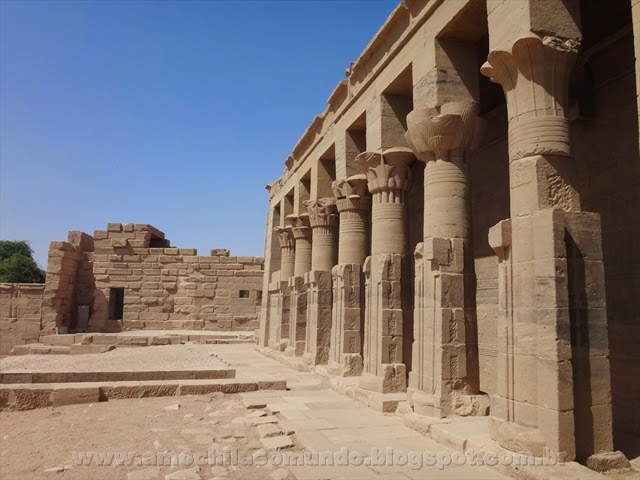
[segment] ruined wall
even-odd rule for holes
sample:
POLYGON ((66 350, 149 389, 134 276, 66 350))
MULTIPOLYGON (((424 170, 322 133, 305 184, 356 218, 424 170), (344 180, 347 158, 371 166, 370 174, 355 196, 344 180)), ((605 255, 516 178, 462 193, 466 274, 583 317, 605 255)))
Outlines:
POLYGON ((9 355, 12 348, 16 345, 23 345, 29 343, 37 342, 39 333, 41 329, 43 300, 44 284, 0 284, 0 356, 9 355))
POLYGON ((77 320, 77 305, 89 305, 92 299, 93 287, 91 269, 90 254, 93 250, 93 238, 83 232, 71 231, 68 236, 68 242, 54 241, 50 243, 45 284, 43 311, 43 332, 52 333, 56 327, 74 327, 77 320))
POLYGON ((252 330, 258 327, 258 315, 262 298, 263 257, 229 257, 229 251, 224 249, 214 249, 211 256, 198 256, 195 249, 171 247, 162 232, 148 225, 111 223, 105 231, 94 232, 95 248, 92 258, 95 283, 95 296, 90 324, 91 330, 150 329, 252 330), (124 288, 124 302, 122 319, 114 318, 114 312, 109 303, 116 288, 124 288))

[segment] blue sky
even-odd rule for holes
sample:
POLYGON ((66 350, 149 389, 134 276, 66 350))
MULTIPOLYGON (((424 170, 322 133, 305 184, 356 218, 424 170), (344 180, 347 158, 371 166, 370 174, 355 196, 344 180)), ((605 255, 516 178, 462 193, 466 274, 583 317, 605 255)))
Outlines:
POLYGON ((67 230, 94 231, 111 221, 149 223, 164 231, 175 246, 196 248, 206 256, 211 248, 224 247, 239 255, 262 255, 267 205, 266 184, 281 175, 285 158, 315 115, 323 111, 329 94, 396 5, 397 1, 101 1, 0 1, 0 238, 30 241, 40 265, 45 266, 49 241, 66 239, 67 230))

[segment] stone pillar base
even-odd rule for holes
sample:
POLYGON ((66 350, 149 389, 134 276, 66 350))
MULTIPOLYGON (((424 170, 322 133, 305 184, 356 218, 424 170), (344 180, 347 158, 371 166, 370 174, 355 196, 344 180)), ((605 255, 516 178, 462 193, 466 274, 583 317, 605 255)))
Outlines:
POLYGON ((360 380, 359 387, 366 390, 382 393, 393 393, 406 392, 406 366, 401 363, 396 364, 381 364, 378 369, 381 375, 364 374, 360 380))
POLYGON ((360 376, 362 373, 363 365, 362 356, 359 354, 353 353, 355 354, 343 354, 343 359, 344 363, 330 362, 328 368, 328 374, 345 377, 360 376))
POLYGON ((285 349, 284 352, 285 355, 290 356, 300 357, 304 354, 305 346, 306 341, 295 341, 293 345, 289 344, 285 349))
POLYGON ((436 395, 432 395, 410 387, 407 390, 409 404, 413 407, 413 411, 419 415, 442 418, 448 417, 451 414, 463 417, 468 416, 485 416, 489 414, 490 402, 489 396, 484 394, 472 395, 467 394, 457 391, 453 391, 450 395, 451 399, 443 399, 436 395))
POLYGON ((541 456, 548 451, 543 433, 539 429, 523 426, 516 423, 502 420, 495 417, 490 417, 490 434, 492 439, 496 440, 501 447, 514 452, 523 453, 531 453, 535 456, 541 456))

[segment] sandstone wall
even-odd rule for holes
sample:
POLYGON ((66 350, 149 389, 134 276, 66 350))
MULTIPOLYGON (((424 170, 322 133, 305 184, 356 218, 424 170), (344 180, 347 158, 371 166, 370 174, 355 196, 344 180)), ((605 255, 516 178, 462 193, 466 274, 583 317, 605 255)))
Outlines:
POLYGON ((162 232, 148 225, 110 223, 107 230, 94 232, 95 250, 91 257, 95 282, 95 296, 90 324, 92 330, 145 329, 169 329, 252 330, 258 327, 258 315, 262 296, 263 258, 229 256, 229 251, 224 249, 214 249, 211 256, 198 256, 195 249, 170 247, 162 232), (110 317, 109 301, 112 289, 124 288, 124 304, 122 320, 110 317))
POLYGON ((36 342, 41 329, 42 315, 44 284, 0 284, 0 356, 9 355, 13 346, 36 342))
POLYGON ((597 212, 601 215, 605 271, 614 426, 615 430, 630 431, 640 435, 640 411, 637 406, 640 395, 640 383, 638 379, 640 324, 640 213, 640 159, 637 146, 638 135, 637 104, 632 100, 636 95, 633 37, 630 32, 588 56, 587 74, 591 84, 581 101, 577 119, 572 125, 573 148, 582 173, 581 184, 581 195, 584 210, 597 212))
POLYGON ((480 366, 480 390, 488 393, 494 393, 496 385, 496 346, 497 336, 496 323, 498 312, 498 260, 488 242, 488 230, 501 220, 509 217, 509 190, 506 104, 487 114, 487 129, 482 146, 474 153, 470 161, 470 168, 472 191, 472 211, 474 262, 476 277, 476 294, 479 362, 480 366))
POLYGON ((49 249, 44 295, 43 330, 51 334, 57 326, 73 327, 77 320, 77 305, 90 305, 94 288, 91 268, 90 255, 93 250, 93 238, 83 232, 71 231, 68 236, 68 242, 58 241, 51 242, 49 249))

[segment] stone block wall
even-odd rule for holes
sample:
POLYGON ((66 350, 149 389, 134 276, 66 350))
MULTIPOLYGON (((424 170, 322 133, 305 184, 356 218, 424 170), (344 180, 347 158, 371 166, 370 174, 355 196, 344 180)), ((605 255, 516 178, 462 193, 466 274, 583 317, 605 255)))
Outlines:
POLYGON ((9 355, 11 350, 14 346, 37 342, 42 320, 44 284, 17 284, 0 284, 0 356, 9 355))
POLYGON ((95 295, 90 323, 90 330, 153 329, 252 330, 258 327, 258 316, 261 298, 264 261, 262 257, 245 257, 231 256, 228 249, 213 249, 210 256, 198 256, 195 249, 172 247, 162 232, 149 225, 110 223, 107 230, 94 232, 95 249, 91 257, 95 284, 95 295), (110 299, 115 289, 124 289, 124 303, 121 317, 110 308, 110 299))
POLYGON ((93 238, 83 232, 71 231, 68 236, 68 242, 54 241, 50 243, 44 294, 43 331, 52 334, 56 327, 73 327, 77 320, 77 305, 91 305, 93 285, 93 276, 91 270, 91 253, 94 247, 93 238))
POLYGON ((195 248, 173 248, 163 232, 147 224, 110 223, 105 230, 95 231, 93 236, 77 231, 70 231, 67 241, 55 241, 50 244, 45 285, 11 284, 1 285, 0 327, 2 331, 2 354, 8 354, 13 345, 38 341, 38 334, 52 334, 57 327, 77 328, 79 306, 87 306, 90 314, 88 330, 97 332, 139 329, 160 329, 253 330, 259 327, 258 315, 262 298, 262 286, 264 261, 262 257, 230 256, 229 249, 219 248, 213 249, 210 256, 198 256, 195 248))

